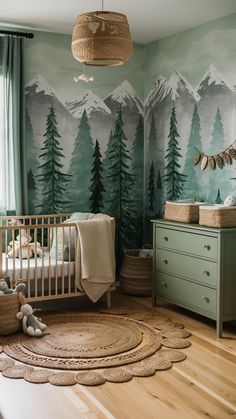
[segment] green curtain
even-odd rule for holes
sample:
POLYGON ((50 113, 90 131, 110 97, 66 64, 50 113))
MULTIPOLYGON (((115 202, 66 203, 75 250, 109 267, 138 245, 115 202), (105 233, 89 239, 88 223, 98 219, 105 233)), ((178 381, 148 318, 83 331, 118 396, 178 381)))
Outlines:
POLYGON ((17 215, 27 213, 27 188, 25 132, 24 133, 25 119, 24 88, 23 61, 23 49, 24 39, 14 36, 5 35, 0 37, 0 139, 0 212, 2 216, 10 212, 16 212, 17 215))

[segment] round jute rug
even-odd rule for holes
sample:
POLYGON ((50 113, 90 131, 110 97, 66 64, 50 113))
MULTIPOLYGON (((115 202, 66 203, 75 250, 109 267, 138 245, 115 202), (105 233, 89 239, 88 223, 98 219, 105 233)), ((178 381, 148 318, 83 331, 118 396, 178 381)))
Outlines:
POLYGON ((191 343, 184 338, 176 338, 175 332, 180 331, 179 324, 171 323, 168 318, 168 330, 164 333, 143 321, 139 321, 126 316, 95 313, 87 313, 57 314, 44 317, 44 321, 48 326, 47 333, 40 338, 33 338, 23 334, 19 334, 3 337, 1 343, 4 354, 0 356, 0 371, 12 367, 9 373, 5 371, 4 375, 13 378, 12 370, 16 371, 27 381, 38 383, 49 382, 54 385, 73 385, 77 383, 85 385, 101 385, 106 381, 125 382, 136 376, 145 377, 153 374, 157 371, 170 368, 172 362, 180 361, 185 359, 185 354, 172 348, 185 348, 191 343), (37 369, 32 368, 24 371, 22 365, 14 365, 12 358, 22 363, 27 367, 27 365, 38 367, 37 369), (9 358, 1 359, 7 355, 9 358))
POLYGON ((84 313, 85 314, 53 315, 43 320, 48 324, 48 334, 39 339, 30 337, 26 335, 11 336, 3 341, 3 349, 6 354, 19 361, 32 365, 49 368, 54 368, 66 370, 75 370, 104 368, 123 365, 138 361, 151 355, 161 348, 161 336, 158 336, 155 329, 144 323, 120 316, 84 313))

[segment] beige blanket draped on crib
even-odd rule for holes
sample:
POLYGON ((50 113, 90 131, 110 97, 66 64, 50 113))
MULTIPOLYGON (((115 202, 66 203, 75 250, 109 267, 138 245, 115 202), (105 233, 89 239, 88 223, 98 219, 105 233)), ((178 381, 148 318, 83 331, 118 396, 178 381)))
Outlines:
POLYGON ((76 257, 76 285, 78 289, 82 291, 94 302, 95 302, 108 290, 115 280, 115 266, 114 243, 112 232, 112 223, 115 219, 103 214, 94 214, 90 219, 76 222, 78 233, 78 237, 76 257))

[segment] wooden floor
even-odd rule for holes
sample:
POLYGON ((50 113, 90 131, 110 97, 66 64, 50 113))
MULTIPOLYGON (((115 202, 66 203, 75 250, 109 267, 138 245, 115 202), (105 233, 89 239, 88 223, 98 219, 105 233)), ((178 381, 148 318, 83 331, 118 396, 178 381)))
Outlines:
MULTIPOLYGON (((191 341, 193 346, 185 350, 188 358, 183 362, 174 364, 170 370, 157 372, 155 376, 147 378, 133 378, 131 382, 120 384, 107 383, 101 386, 92 388, 78 385, 60 388, 47 384, 37 385, 28 383, 23 380, 11 380, 0 375, 0 415, 5 419, 90 419, 94 418, 141 419, 164 419, 168 418, 185 419, 210 418, 220 419, 229 418, 236 418, 236 326, 228 325, 224 329, 224 338, 216 339, 214 322, 180 308, 161 302, 155 311, 169 316, 174 321, 181 321, 192 333, 191 341)), ((133 308, 151 310, 151 298, 135 298, 117 294, 113 295, 113 305, 127 305, 133 308)), ((73 309, 83 309, 86 303, 80 299, 74 299, 67 302, 45 303, 50 310, 73 309)), ((90 309, 94 309, 94 305, 90 305, 90 309)))

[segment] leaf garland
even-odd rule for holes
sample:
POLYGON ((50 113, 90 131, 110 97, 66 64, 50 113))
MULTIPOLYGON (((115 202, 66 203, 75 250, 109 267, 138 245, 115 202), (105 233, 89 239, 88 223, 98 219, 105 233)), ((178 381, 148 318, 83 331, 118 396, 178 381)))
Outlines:
POLYGON ((229 147, 219 153, 215 155, 207 155, 201 152, 195 147, 196 153, 193 163, 194 165, 195 166, 201 163, 201 171, 204 171, 209 166, 210 170, 214 170, 218 167, 219 169, 223 169, 223 168, 227 163, 227 165, 231 165, 236 158, 236 148, 232 147, 236 144, 236 139, 229 147))

